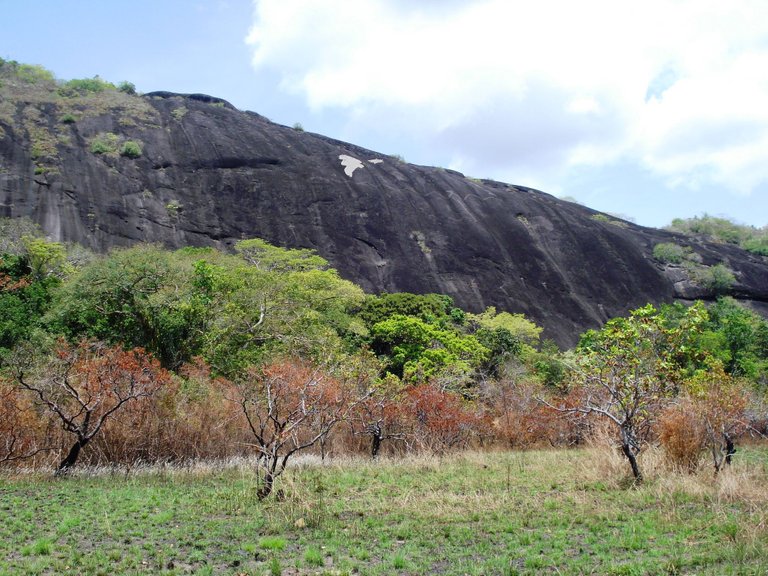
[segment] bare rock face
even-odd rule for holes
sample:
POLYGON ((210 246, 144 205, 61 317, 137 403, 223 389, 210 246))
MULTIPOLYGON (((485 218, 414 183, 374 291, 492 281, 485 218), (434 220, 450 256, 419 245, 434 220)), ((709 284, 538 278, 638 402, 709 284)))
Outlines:
POLYGON ((223 100, 203 95, 182 95, 164 92, 135 96, 115 92, 108 98, 65 101, 53 97, 5 102, 0 110, 0 216, 28 216, 40 223, 53 240, 77 242, 97 250, 152 241, 171 247, 214 245, 225 249, 241 238, 260 237, 280 246, 314 248, 345 276, 369 291, 443 292, 454 297, 457 305, 476 312, 488 306, 524 314, 545 327, 545 335, 564 345, 573 344, 582 331, 646 303, 716 296, 713 290, 697 285, 685 270, 666 268, 652 259, 653 246, 663 241, 689 245, 705 265, 723 263, 737 277, 729 293, 768 311, 768 265, 765 259, 730 246, 700 242, 668 232, 640 227, 525 187, 471 179, 451 170, 413 165, 350 144, 278 125, 255 113, 238 111, 223 100))

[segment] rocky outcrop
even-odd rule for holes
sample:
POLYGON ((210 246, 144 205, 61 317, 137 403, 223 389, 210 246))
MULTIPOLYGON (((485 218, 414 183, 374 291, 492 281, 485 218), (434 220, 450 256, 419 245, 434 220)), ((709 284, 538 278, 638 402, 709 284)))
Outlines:
POLYGON ((768 266, 765 259, 730 246, 695 241, 668 232, 640 227, 525 187, 471 179, 451 170, 413 165, 351 144, 275 124, 255 113, 239 111, 221 99, 203 95, 184 95, 162 92, 138 96, 116 93, 67 101, 55 97, 5 102, 0 114, 0 215, 8 217, 31 216, 56 240, 77 242, 98 250, 141 242, 158 242, 170 247, 213 245, 226 249, 239 239, 258 236, 281 246, 314 248, 345 276, 371 291, 441 292, 453 296, 458 305, 475 312, 487 306, 523 313, 545 327, 545 334, 562 344, 572 344, 581 331, 645 303, 714 296, 714 292, 693 284, 686 270, 662 266, 651 257, 654 245, 661 242, 683 242, 699 255, 703 266, 723 263, 736 274, 730 293, 763 309, 768 309, 768 266), (140 155, 125 150, 126 141, 140 146, 140 155))

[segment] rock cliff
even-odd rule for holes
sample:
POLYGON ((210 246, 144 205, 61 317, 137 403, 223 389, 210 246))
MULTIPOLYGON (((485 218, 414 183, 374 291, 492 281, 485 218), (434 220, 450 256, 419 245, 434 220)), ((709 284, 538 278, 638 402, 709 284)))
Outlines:
POLYGON ((55 84, 26 86, 20 80, 5 78, 0 95, 0 217, 31 216, 55 240, 77 242, 97 250, 143 242, 158 242, 170 247, 213 245, 225 249, 241 238, 260 237, 281 246, 314 248, 345 276, 369 291, 441 292, 453 296, 458 305, 476 312, 488 306, 525 314, 545 328, 545 335, 564 345, 573 344, 581 331, 643 304, 715 296, 715 290, 695 280, 688 269, 660 265, 651 254, 656 243, 672 242, 691 247, 702 267, 724 264, 736 277, 728 292, 765 312, 768 308, 768 264, 765 259, 728 245, 715 244, 635 225, 525 187, 472 179, 451 170, 413 165, 354 145, 273 123, 256 113, 239 111, 223 100, 205 95, 158 92, 140 96, 116 91, 63 95, 55 84))

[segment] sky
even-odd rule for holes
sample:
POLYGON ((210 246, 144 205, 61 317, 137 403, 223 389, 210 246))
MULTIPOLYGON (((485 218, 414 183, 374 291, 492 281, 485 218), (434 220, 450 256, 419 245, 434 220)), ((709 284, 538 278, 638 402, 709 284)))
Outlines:
POLYGON ((768 0, 536 0, 131 0, 0 0, 0 57, 45 66, 62 80, 98 76, 116 83, 128 79, 142 92, 161 90, 204 93, 224 98, 240 109, 254 111, 274 121, 361 145, 381 154, 396 154, 413 163, 451 168, 471 176, 531 187, 651 226, 662 227, 677 217, 687 218, 706 213, 757 226, 768 226, 768 0))

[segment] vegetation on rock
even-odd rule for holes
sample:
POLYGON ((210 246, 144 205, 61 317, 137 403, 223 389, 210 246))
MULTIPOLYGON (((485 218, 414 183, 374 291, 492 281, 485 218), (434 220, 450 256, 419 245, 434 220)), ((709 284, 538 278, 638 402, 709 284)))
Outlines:
POLYGON ((728 219, 705 214, 700 217, 695 217, 687 219, 674 219, 666 229, 686 234, 706 236, 716 241, 737 245, 748 251, 768 257, 768 225, 761 228, 736 223, 728 219))

